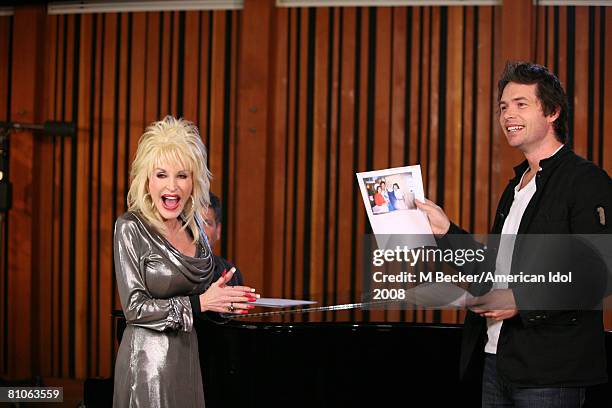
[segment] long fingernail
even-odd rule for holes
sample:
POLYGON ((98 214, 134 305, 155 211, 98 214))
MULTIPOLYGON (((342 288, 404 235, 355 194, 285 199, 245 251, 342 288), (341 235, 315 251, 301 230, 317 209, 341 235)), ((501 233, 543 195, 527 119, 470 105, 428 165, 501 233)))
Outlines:
POLYGON ((241 310, 240 314, 248 314, 248 310, 241 310))
POLYGON ((252 309, 256 307, 253 305, 247 305, 248 310, 249 309, 252 309))
POLYGON ((254 292, 257 290, 253 288, 252 289, 251 287, 250 292, 254 292))
POLYGON ((257 299, 253 297, 249 297, 248 300, 250 302, 255 302, 257 299))

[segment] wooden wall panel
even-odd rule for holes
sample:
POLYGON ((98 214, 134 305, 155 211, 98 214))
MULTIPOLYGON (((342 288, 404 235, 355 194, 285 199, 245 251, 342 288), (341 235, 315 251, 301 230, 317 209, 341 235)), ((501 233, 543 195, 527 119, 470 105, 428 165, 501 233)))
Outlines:
MULTIPOLYGON (((129 167, 140 135, 147 124, 167 114, 181 115, 181 111, 188 113, 193 121, 203 120, 202 135, 205 140, 216 141, 217 149, 210 158, 219 163, 215 181, 222 187, 223 157, 230 149, 230 118, 237 98, 230 93, 235 89, 236 66, 240 12, 204 11, 200 12, 137 13, 49 16, 40 27, 45 32, 31 38, 33 46, 44 46, 47 52, 30 54, 45 56, 44 69, 34 72, 31 65, 19 68, 21 76, 15 75, 4 64, 0 71, 0 111, 5 121, 10 114, 10 95, 18 91, 20 100, 27 94, 23 75, 35 75, 29 83, 43 89, 40 98, 29 98, 47 113, 25 118, 26 122, 49 120, 76 121, 78 130, 74 137, 37 134, 33 146, 33 169, 20 172, 33 177, 32 199, 43 204, 34 213, 32 227, 20 228, 22 234, 29 232, 40 238, 22 247, 40 255, 32 258, 32 267, 26 261, 20 266, 32 271, 32 282, 27 283, 28 274, 22 272, 18 288, 7 278, 18 260, 15 249, 1 250, 0 290, 20 295, 38 317, 35 321, 20 319, 25 329, 14 330, 17 321, 7 306, 9 298, 0 305, 3 346, 7 340, 12 344, 0 352, 1 374, 21 378, 33 373, 45 376, 80 378, 111 375, 116 348, 112 312, 120 307, 115 287, 112 259, 112 233, 115 218, 125 210, 129 167), (31 348, 31 352, 15 352, 15 347, 31 348), (209 111, 211 97, 217 110, 209 111), (18 364, 16 357, 33 364, 18 364), (24 296, 30 288, 36 296, 24 296), (207 93, 207 89, 218 89, 216 94, 207 93), (213 61, 209 52, 216 47, 213 61), (44 81, 34 80, 42 74, 44 81), (211 72, 224 74, 212 77, 211 72), (216 123, 212 130, 207 124, 216 123)), ((13 17, 1 17, 0 53, 9 61, 17 61, 8 42, 14 36, 13 17)), ((2 247, 10 241, 6 236, 6 223, 2 219, 2 247)), ((18 191, 24 186, 22 177, 18 182, 18 191)), ((22 217, 13 227, 28 221, 22 217)), ((19 133, 17 137, 28 139, 27 135, 19 133)), ((26 27, 20 23, 20 34, 26 27)), ((20 147, 27 149, 27 142, 20 147)))
POLYGON ((609 11, 609 7, 566 7, 548 6, 539 8, 539 13, 549 18, 544 21, 548 26, 548 30, 542 29, 539 38, 542 44, 537 50, 536 61, 549 66, 559 77, 566 88, 570 101, 570 139, 577 153, 595 162, 610 172, 611 166, 603 161, 606 154, 604 133, 602 129, 605 118, 605 100, 610 81, 604 69, 606 56, 605 44, 609 41, 609 24, 606 24, 606 15, 609 11), (572 27, 572 33, 566 34, 566 27, 572 27), (568 58, 568 52, 573 56, 568 58))
MULTIPOLYGON (((606 49, 605 44, 609 44, 612 39, 610 28, 610 7, 541 6, 539 12, 548 16, 548 28, 540 38, 543 43, 536 55, 536 62, 545 63, 558 75, 567 92, 570 106, 570 116, 569 125, 570 141, 576 152, 599 165, 610 174, 612 170, 612 163, 610 153, 611 142, 604 130, 609 121, 610 113, 607 103, 612 102, 611 91, 612 81, 605 68, 610 61, 610 53, 606 49), (571 32, 565 32, 569 27, 571 32)), ((605 317, 605 326, 612 329, 612 312, 606 312, 605 317)))
MULTIPOLYGON (((326 304, 361 302, 364 236, 371 231, 364 213, 354 172, 421 163, 427 196, 444 206, 453 219, 476 233, 488 232, 500 194, 517 153, 507 148, 496 117, 497 79, 506 58, 531 58, 547 65, 561 77, 570 97, 572 142, 577 151, 612 172, 612 143, 609 134, 612 100, 612 82, 606 69, 612 62, 611 7, 533 6, 526 0, 502 6, 426 7, 275 8, 273 0, 246 0, 244 11, 182 11, 46 16, 40 26, 44 36, 32 38, 16 17, 0 17, 0 58, 12 61, 0 67, 0 119, 17 118, 15 108, 31 89, 25 75, 34 75, 41 84, 41 119, 77 121, 76 136, 28 135, 11 160, 33 157, 31 168, 19 168, 32 183, 32 198, 41 203, 30 216, 22 207, 28 203, 22 183, 9 223, 0 220, 0 292, 6 295, 0 303, 0 374, 12 376, 34 375, 79 378, 111 375, 117 347, 111 313, 120 307, 114 281, 112 242, 114 219, 125 210, 129 167, 145 125, 170 113, 196 122, 209 151, 209 166, 213 173, 212 189, 224 202, 224 235, 217 251, 237 263, 249 283, 270 297, 318 297, 326 304), (44 48, 44 67, 33 68, 19 59, 14 47, 23 43, 44 48), (12 351, 20 347, 32 362, 24 371, 17 371, 12 351), (41 317, 26 324, 16 322, 14 306, 41 317), (520 41, 504 42, 518 19, 525 28, 520 41), (30 264, 17 262, 21 250, 36 253, 30 264), (31 301, 12 301, 30 290, 35 295, 31 301), (18 249, 11 242, 21 237, 30 243, 18 249), (9 276, 26 268, 17 283, 9 276)), ((348 311, 333 315, 337 320, 460 322, 464 314, 451 311, 348 311)), ((287 320, 307 320, 321 316, 291 316, 287 320)), ((607 327, 612 327, 612 316, 606 316, 607 327)))

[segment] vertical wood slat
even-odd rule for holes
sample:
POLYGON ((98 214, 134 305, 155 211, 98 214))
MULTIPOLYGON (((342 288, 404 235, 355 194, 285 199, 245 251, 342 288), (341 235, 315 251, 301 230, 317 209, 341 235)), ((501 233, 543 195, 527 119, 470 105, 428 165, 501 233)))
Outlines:
POLYGON ((555 45, 554 47, 555 29, 555 7, 549 6, 546 9, 548 18, 547 19, 548 30, 547 31, 547 36, 545 40, 546 44, 545 50, 547 49, 548 51, 544 57, 546 61, 546 65, 550 67, 554 71, 555 45))
MULTIPOLYGON (((373 107, 374 111, 372 128, 373 132, 370 136, 375 142, 373 146, 373 169, 390 168, 391 146, 391 132, 390 119, 391 108, 390 99, 392 94, 390 87, 392 68, 392 48, 388 45, 392 44, 393 33, 391 8, 384 7, 369 10, 374 14, 374 18, 370 19, 375 25, 370 32, 370 40, 374 47, 373 54, 374 60, 381 63, 372 64, 371 60, 369 69, 373 70, 374 79, 370 78, 374 82, 372 86, 374 94, 367 97, 374 100, 373 107)), ((390 314, 395 315, 396 311, 384 311, 373 310, 370 316, 373 320, 386 320, 390 314)), ((337 271, 344 274, 343 270, 337 271)), ((347 277, 351 276, 347 272, 347 277)), ((384 187, 388 189, 389 185, 384 187)))
POLYGON ((200 40, 199 34, 200 26, 200 11, 187 11, 185 17, 184 56, 182 63, 184 67, 184 81, 182 89, 183 97, 183 116, 197 125, 198 90, 198 77, 200 65, 198 60, 200 49, 199 50, 200 40))
POLYGON ((327 205, 324 221, 327 229, 326 236, 326 244, 324 256, 327 262, 324 266, 324 281, 322 289, 325 303, 336 302, 338 293, 336 285, 337 229, 337 207, 339 203, 337 189, 337 170, 338 130, 341 124, 340 117, 340 104, 343 87, 342 79, 346 81, 351 79, 342 77, 343 57, 343 52, 350 53, 354 48, 355 36, 347 35, 342 35, 342 42, 340 32, 344 33, 344 21, 354 14, 354 10, 335 8, 333 12, 332 21, 334 27, 333 32, 332 51, 331 55, 333 59, 331 77, 331 105, 328 120, 330 129, 327 136, 328 152, 326 163, 327 183, 326 189, 327 205))
MULTIPOLYGON (((347 201, 352 203, 356 202, 353 192, 353 183, 355 182, 353 156, 353 150, 355 139, 354 121, 355 117, 354 96, 354 71, 356 52, 353 40, 355 34, 359 29, 356 24, 356 11, 353 7, 343 10, 342 28, 341 65, 340 71, 341 79, 340 84, 338 127, 337 141, 335 146, 337 161, 335 165, 336 177, 336 196, 335 209, 337 228, 335 238, 335 244, 333 256, 336 257, 334 268, 329 271, 334 277, 334 284, 333 289, 337 294, 339 302, 350 302, 350 269, 352 257, 351 252, 351 240, 352 228, 349 209, 344 205, 347 201)), ((362 15, 362 23, 374 11, 370 9, 362 15)), ((344 320, 348 319, 348 313, 340 313, 337 318, 344 320)), ((370 31, 364 28, 363 36, 370 31)), ((375 95, 369 95, 371 99, 375 95)))
MULTIPOLYGON (((492 118, 488 132, 488 137, 490 166, 488 168, 488 181, 489 187, 488 191, 489 199, 488 197, 489 204, 487 208, 489 223, 492 223, 495 217, 495 213, 499 199, 504 188, 511 175, 513 175, 512 170, 506 167, 511 167, 522 160, 520 153, 510 149, 505 142, 505 136, 500 128, 497 99, 497 80, 504 67, 503 52, 499 47, 495 47, 495 44, 503 39, 502 33, 492 30, 491 50, 490 55, 491 59, 487 63, 491 69, 489 75, 491 83, 489 99, 490 101, 490 109, 488 115, 492 118), (500 172, 503 166, 506 166, 504 175, 500 172)), ((500 26, 503 18, 503 13, 495 6, 492 10, 492 27, 500 26)))
MULTIPOLYGON (((211 87, 210 106, 210 123, 209 127, 210 131, 207 136, 208 160, 209 169, 215 178, 219 177, 222 178, 223 146, 223 111, 225 94, 224 83, 229 78, 225 78, 225 73, 224 64, 214 62, 216 61, 224 61, 226 57, 225 48, 225 35, 227 26, 226 13, 223 11, 214 11, 212 19, 213 29, 211 44, 212 49, 210 62, 211 66, 211 78, 217 79, 208 85, 211 87)), ((219 192, 219 186, 215 184, 215 190, 219 192)))
POLYGON ((310 243, 311 253, 308 266, 310 273, 309 289, 314 293, 320 293, 323 283, 324 239, 320 239, 326 234, 327 225, 322 221, 327 205, 327 199, 325 191, 327 176, 325 169, 327 154, 326 148, 327 132, 327 126, 326 117, 328 109, 328 73, 330 61, 329 56, 329 14, 334 10, 326 9, 316 10, 316 18, 314 68, 314 94, 312 166, 312 214, 310 243))
MULTIPOLYGON (((71 261, 70 242, 70 231, 74 224, 71 218, 71 194, 72 190, 71 179, 71 161, 72 143, 69 138, 58 136, 56 138, 61 158, 58 162, 59 187, 57 191, 61 191, 60 198, 60 238, 58 250, 58 256, 60 260, 60 273, 62 289, 61 303, 62 335, 62 376, 71 377, 72 365, 74 334, 72 330, 74 323, 74 319, 72 315, 73 297, 71 286, 72 272, 70 266, 71 261)), ((72 97, 73 79, 74 33, 74 21, 76 16, 65 16, 64 23, 64 47, 63 54, 64 63, 63 72, 64 80, 60 91, 62 104, 60 120, 72 120, 72 97)))
POLYGON ((407 20, 408 9, 404 8, 394 8, 392 11, 392 42, 389 47, 392 53, 392 60, 390 64, 392 68, 391 96, 390 111, 391 119, 390 166, 395 167, 401 166, 405 164, 406 138, 408 131, 405 126, 407 113, 405 108, 406 100, 406 93, 408 88, 406 74, 411 67, 406 68, 406 54, 410 49, 407 43, 407 31, 409 27, 407 20))
MULTIPOLYGON (((466 64, 463 60, 465 46, 463 37, 465 8, 449 7, 446 38, 441 40, 447 42, 446 79, 446 99, 445 103, 446 121, 444 129, 444 175, 444 209, 455 220, 461 219, 461 200, 463 195, 468 189, 461 181, 466 171, 462 154, 463 135, 462 131, 463 123, 463 110, 464 90, 462 84, 466 82, 464 68, 466 64)), ((444 323, 456 323, 457 312, 453 310, 442 310, 440 320, 444 323)), ((470 223, 465 220, 463 224, 468 227, 470 223)))
POLYGON ((196 123, 199 127, 202 136, 206 146, 209 148, 208 138, 210 125, 208 116, 209 110, 209 74, 211 67, 211 63, 209 60, 209 55, 211 47, 211 37, 209 34, 211 27, 212 12, 200 12, 199 18, 200 28, 198 35, 199 54, 198 67, 198 81, 199 87, 198 91, 199 101, 197 113, 197 119, 196 123))
POLYGON ((602 80, 603 70, 600 69, 601 55, 601 47, 600 40, 601 24, 600 16, 601 8, 589 7, 589 18, 593 17, 592 25, 589 29, 589 37, 592 31, 593 37, 593 44, 589 38, 589 46, 593 48, 590 52, 592 56, 592 61, 593 65, 589 67, 590 72, 592 69, 592 75, 593 81, 589 84, 592 85, 590 98, 592 98, 593 108, 588 118, 587 126, 591 125, 593 149, 592 154, 592 160, 600 166, 602 166, 601 157, 601 150, 599 134, 600 134, 601 119, 598 114, 602 111, 600 104, 601 97, 599 84, 602 84, 602 80))
MULTIPOLYGON (((425 160, 426 166, 426 177, 423 181, 426 195, 435 202, 444 205, 444 196, 439 194, 438 183, 439 182, 438 171, 440 169, 441 159, 439 155, 441 147, 441 143, 440 136, 444 134, 440 129, 440 108, 444 109, 440 102, 441 96, 439 91, 443 90, 441 82, 441 58, 445 57, 442 53, 442 34, 441 30, 447 26, 447 21, 441 21, 446 14, 447 10, 436 7, 429 7, 429 64, 429 82, 428 86, 429 100, 429 116, 427 122, 427 155, 425 160)), ((427 322, 435 320, 434 311, 430 310, 424 310, 422 314, 423 321, 427 322)))
MULTIPOLYGON (((37 350, 38 368, 44 372, 51 372, 58 353, 54 353, 53 345, 57 343, 51 335, 53 332, 54 310, 57 310, 54 303, 53 271, 45 261, 52 259, 53 240, 45 239, 36 241, 33 251, 39 255, 33 259, 33 268, 37 270, 46 269, 48 273, 37 276, 38 298, 39 304, 37 312, 40 317, 40 325, 33 327, 34 336, 41 339, 37 350)), ((37 174, 36 180, 37 186, 34 190, 35 194, 34 200, 38 202, 42 200, 48 204, 40 207, 39 211, 34 212, 34 234, 41 237, 50 237, 53 230, 53 206, 49 201, 54 187, 53 182, 53 172, 49 170, 49 164, 53 159, 52 155, 53 143, 52 138, 46 136, 35 145, 35 164, 34 173, 37 174)), ((45 62, 49 69, 46 74, 45 83, 45 99, 51 101, 50 106, 55 99, 50 96, 55 94, 55 89, 51 87, 55 73, 55 41, 49 41, 45 62)), ((58 15, 47 20, 45 36, 53 39, 57 29, 58 15)))
POLYGON ((181 15, 185 13, 184 11, 173 11, 170 16, 172 28, 170 38, 170 58, 167 60, 170 67, 169 72, 170 78, 167 85, 169 90, 169 108, 168 113, 174 116, 183 116, 182 108, 180 111, 179 108, 179 92, 178 88, 183 85, 179 81, 179 65, 183 63, 179 61, 179 47, 180 25, 181 15))
MULTIPOLYGON (((407 41, 407 14, 408 10, 404 8, 395 8, 391 10, 392 15, 391 32, 391 39, 388 46, 391 52, 391 60, 388 62, 391 68, 390 89, 390 102, 389 111, 390 115, 389 152, 389 167, 399 167, 405 165, 406 139, 406 94, 408 87, 406 81, 406 53, 408 52, 407 41)), ((401 314, 400 310, 392 310, 387 313, 387 318, 392 321, 401 319, 401 314)), ((388 188, 393 190, 393 185, 389 185, 388 188)), ((357 257, 360 257, 361 252, 357 252, 357 257)))
POLYGON ((250 282, 257 287, 263 287, 265 263, 261 256, 264 247, 263 242, 264 227, 262 221, 265 214, 264 199, 260 187, 262 183, 261 177, 265 171, 266 145, 269 129, 266 121, 268 114, 268 95, 270 82, 268 57, 270 37, 270 23, 273 7, 273 1, 245 0, 242 15, 242 26, 238 76, 236 152, 235 160, 242 165, 236 172, 235 201, 241 206, 248 205, 248 211, 237 211, 232 215, 233 227, 231 232, 234 242, 234 261, 247 269, 250 282))
MULTIPOLYGON (((235 125, 238 115, 237 108, 238 102, 237 97, 237 93, 231 90, 237 89, 238 83, 238 62, 239 58, 241 27, 240 28, 241 16, 238 12, 231 12, 230 16, 232 23, 232 30, 229 34, 231 37, 229 47, 230 58, 225 64, 230 66, 228 68, 230 78, 226 84, 227 94, 225 118, 225 133, 228 138, 224 138, 223 171, 219 178, 220 182, 221 191, 226 193, 223 196, 225 212, 228 214, 227 208, 236 208, 236 197, 232 192, 236 191, 236 180, 237 130, 235 125)), ((228 244, 228 237, 225 233, 222 243, 223 247, 219 251, 230 259, 234 258, 232 246, 228 244)), ((236 219, 233 217, 227 220, 225 225, 229 224, 231 230, 231 223, 236 219)), ((266 141, 266 149, 267 149, 271 139, 269 134, 266 141)), ((270 105, 268 95, 267 105, 270 105)), ((273 61, 269 61, 271 66, 273 61)), ((273 24, 270 29, 273 30, 273 24)))
MULTIPOLYGON (((355 57, 355 72, 351 75, 348 70, 349 79, 355 86, 353 103, 355 111, 353 117, 353 132, 357 146, 355 170, 360 172, 368 170, 368 156, 371 149, 368 145, 367 119, 367 107, 370 101, 364 87, 368 79, 367 62, 369 60, 367 36, 369 32, 369 22, 364 9, 355 9, 353 13, 353 34, 347 37, 347 41, 350 46, 355 57)), ((355 256, 356 266, 353 272, 356 279, 353 297, 354 301, 361 301, 363 290, 366 286, 364 278, 364 260, 362 256, 365 250, 365 238, 361 233, 366 232, 366 213, 357 210, 357 220, 354 231, 356 244, 355 256)), ((369 318, 367 311, 357 311, 356 318, 369 318)), ((360 200, 358 192, 356 200, 360 200)))
POLYGON ((297 94, 296 99, 296 113, 297 117, 294 137, 295 141, 295 160, 292 164, 295 168, 295 188, 293 197, 295 206, 294 213, 294 241, 293 264, 296 275, 293 286, 297 297, 302 297, 305 290, 303 277, 307 272, 304 268, 304 258, 308 256, 304 251, 304 233, 309 226, 305 225, 308 221, 306 214, 307 209, 306 202, 306 184, 307 180, 306 139, 309 135, 306 134, 308 101, 307 99, 308 73, 310 61, 308 59, 309 21, 310 21, 309 9, 297 9, 298 37, 296 44, 299 62, 296 67, 299 73, 296 85, 297 94))
MULTIPOLYGON (((81 204, 76 206, 75 234, 80 239, 76 239, 75 258, 75 313, 76 323, 75 336, 75 359, 76 363, 75 374, 76 378, 86 378, 89 374, 89 344, 91 340, 90 333, 88 329, 88 289, 91 284, 91 274, 79 272, 87 270, 87 240, 82 238, 87 236, 87 208, 81 204)), ((87 186, 90 176, 88 163, 89 139, 88 119, 92 113, 90 109, 91 83, 94 79, 91 75, 92 54, 90 49, 93 32, 93 15, 86 15, 81 17, 80 47, 79 88, 79 110, 77 119, 77 130, 76 141, 77 155, 80 159, 79 174, 76 187, 77 195, 77 203, 87 202, 87 186)))
POLYGON ((418 139, 420 148, 418 160, 421 165, 422 176, 425 196, 435 201, 435 197, 430 195, 428 183, 429 177, 429 168, 431 164, 429 160, 429 132, 430 102, 431 94, 429 86, 430 80, 430 72, 431 58, 426 58, 431 55, 431 28, 431 8, 420 8, 421 25, 422 27, 419 34, 420 46, 420 60, 424 62, 420 65, 419 83, 421 99, 419 100, 420 110, 419 126, 420 133, 418 139))
POLYGON ((96 36, 96 44, 93 56, 96 60, 94 87, 95 91, 92 125, 90 143, 90 168, 92 172, 92 181, 89 193, 90 220, 89 231, 91 241, 90 246, 90 268, 94 282, 92 292, 92 306, 90 315, 93 323, 91 337, 95 342, 93 349, 93 363, 92 371, 98 376, 103 375, 101 368, 101 351, 103 335, 100 329, 100 300, 103 295, 100 290, 101 273, 100 268, 100 238, 98 232, 100 224, 100 193, 101 145, 102 131, 101 127, 102 117, 102 100, 104 85, 104 76, 103 63, 105 43, 106 19, 105 15, 97 15, 97 22, 99 30, 96 36))
POLYGON ((587 157, 587 121, 589 105, 588 102, 589 84, 589 52, 588 48, 589 44, 588 28, 588 7, 576 7, 576 19, 575 34, 576 38, 575 47, 575 54, 573 58, 573 63, 575 66, 575 72, 574 81, 575 86, 573 104, 574 129, 570 129, 570 133, 573 134, 574 146, 574 150, 579 156, 587 157))
MULTIPOLYGON (((368 17, 369 13, 362 9, 353 9, 352 18, 351 33, 346 39, 351 48, 351 54, 355 55, 354 60, 355 72, 346 71, 342 75, 355 86, 350 103, 354 105, 352 117, 353 151, 354 159, 353 166, 356 171, 363 171, 367 169, 370 159, 371 146, 369 146, 370 137, 368 124, 370 120, 368 113, 368 108, 372 101, 366 88, 369 75, 366 62, 370 57, 369 51, 371 47, 369 41, 371 21, 368 17)), ((355 247, 352 257, 354 265, 351 271, 351 289, 349 301, 363 301, 363 289, 366 285, 363 272, 364 268, 364 259, 363 254, 366 246, 364 232, 366 232, 366 214, 354 208, 353 213, 357 215, 353 217, 353 229, 351 233, 355 247)), ((357 319, 369 317, 367 312, 358 310, 355 314, 351 313, 357 319)), ((361 196, 356 184, 353 184, 354 193, 353 198, 358 201, 361 196)), ((338 236, 342 233, 338 228, 335 232, 338 236)))
POLYGON ((113 167, 117 173, 114 175, 113 200, 114 213, 117 217, 125 211, 125 204, 127 192, 125 189, 125 180, 127 175, 123 167, 128 153, 126 147, 127 138, 126 131, 132 118, 127 116, 131 113, 131 105, 128 99, 128 89, 131 85, 131 79, 128 74, 129 60, 131 58, 128 54, 130 36, 129 29, 129 23, 130 15, 126 13, 119 16, 119 20, 121 36, 118 46, 118 51, 116 54, 119 58, 117 71, 118 77, 115 82, 118 93, 116 96, 115 109, 116 115, 113 132, 117 142, 114 148, 114 155, 113 160, 115 164, 113 167))
MULTIPOLYGON (((147 40, 147 19, 148 15, 145 13, 133 13, 132 43, 131 48, 132 52, 130 56, 131 60, 131 83, 129 104, 130 108, 129 147, 127 164, 129 165, 135 156, 138 142, 145 126, 148 125, 144 101, 149 87, 145 76, 149 63, 146 46, 147 40)), ((129 167, 123 171, 129 172, 129 167)), ((189 64, 196 66, 198 64, 189 64)))
POLYGON ((170 11, 160 12, 160 25, 159 38, 154 44, 159 47, 159 79, 158 77, 159 97, 157 104, 158 108, 156 116, 152 120, 156 120, 172 113, 172 107, 170 103, 171 95, 170 83, 171 79, 173 65, 171 59, 171 50, 173 35, 172 19, 174 12, 170 11))
POLYGON ((463 11, 463 22, 464 26, 461 33, 464 50, 461 59, 461 63, 464 68, 462 79, 462 93, 461 108, 462 112, 460 157, 461 163, 461 173, 460 184, 458 189, 459 199, 459 215, 461 225, 468 226, 470 231, 474 231, 474 221, 471 211, 472 198, 475 193, 474 179, 475 175, 472 171, 472 165, 476 158, 472 150, 472 146, 476 136, 473 130, 474 123, 472 117, 475 112, 474 107, 475 92, 474 75, 478 67, 473 64, 474 56, 477 52, 473 47, 475 38, 477 39, 474 28, 475 20, 475 11, 476 7, 466 7, 463 11), (474 158, 469 161, 468 158, 474 158))
POLYGON ((161 95, 161 71, 159 61, 162 59, 161 54, 159 36, 162 31, 161 23, 162 25, 161 13, 146 13, 146 25, 147 29, 146 36, 146 50, 145 54, 146 68, 144 79, 145 83, 145 96, 143 100, 145 108, 144 110, 145 114, 144 121, 148 124, 158 119, 160 115, 157 108, 161 95))
MULTIPOLYGON (((476 162, 475 171, 475 196, 472 198, 474 202, 475 226, 474 232, 483 234, 489 231, 491 222, 490 217, 492 205, 490 199, 490 187, 487 187, 492 164, 492 159, 490 155, 490 130, 497 124, 491 119, 491 115, 478 114, 475 127, 476 147, 474 158, 476 162), (488 180, 482 183, 481 180, 488 180)), ((475 62, 477 67, 477 93, 474 109, 479 112, 492 112, 493 95, 493 86, 491 76, 492 71, 490 65, 491 57, 492 41, 490 33, 493 25, 493 8, 478 8, 478 16, 477 27, 479 34, 477 43, 478 57, 475 62)))
MULTIPOLYGON (((52 314, 54 347, 53 348, 55 360, 53 366, 54 374, 61 376, 63 365, 63 333, 61 299, 62 290, 61 267, 61 258, 57 250, 57 246, 61 240, 61 221, 59 216, 60 200, 61 196, 59 182, 60 177, 58 169, 62 162, 56 136, 50 135, 49 139, 52 161, 48 172, 52 181, 51 201, 52 237, 49 252, 51 263, 52 295, 53 301, 52 314)), ((55 63, 56 67, 53 78, 52 92, 51 96, 53 101, 49 111, 51 119, 60 119, 62 105, 61 100, 63 80, 63 66, 64 44, 63 40, 65 16, 58 16, 56 20, 56 31, 53 37, 55 48, 55 63)))
POLYGON ((445 109, 446 115, 444 133, 444 172, 443 176, 444 182, 444 207, 446 212, 452 219, 459 220, 461 216, 460 211, 460 206, 461 195, 460 186, 464 168, 461 155, 462 137, 462 118, 464 71, 463 54, 464 50, 463 33, 464 29, 463 22, 464 8, 448 7, 447 36, 441 40, 448 43, 446 67, 446 94, 445 109))
POLYGON ((100 372, 104 375, 111 373, 112 359, 112 344, 110 314, 112 310, 111 295, 113 278, 112 273, 112 229, 115 222, 112 218, 113 194, 113 168, 107 164, 113 163, 113 155, 115 147, 114 134, 115 106, 118 96, 116 92, 116 72, 118 39, 116 34, 120 26, 120 16, 115 13, 110 13, 104 16, 106 27, 103 52, 104 86, 104 93, 101 102, 101 108, 102 120, 100 124, 99 153, 101 168, 99 176, 100 180, 98 201, 99 209, 98 219, 99 223, 98 235, 100 275, 99 292, 100 293, 98 318, 100 331, 99 343, 100 359, 100 372))
MULTIPOLYGON (((285 237, 285 219, 286 215, 285 196, 285 159, 287 118, 286 104, 288 92, 288 72, 287 59, 288 51, 285 45, 289 38, 288 25, 290 9, 285 8, 275 10, 275 14, 272 37, 276 39, 271 43, 271 76, 277 79, 272 82, 270 92, 270 112, 271 134, 267 143, 268 157, 266 164, 266 174, 270 175, 264 183, 266 189, 269 193, 270 201, 266 208, 265 219, 270 220, 265 226, 265 236, 285 237)), ((264 257, 268 260, 270 275, 277 279, 266 279, 263 286, 257 289, 274 297, 282 297, 284 293, 283 287, 285 268, 284 239, 273 239, 264 249, 264 257)))
POLYGON ((286 188, 284 200, 285 208, 286 209, 284 223, 286 230, 286 236, 283 256, 284 260, 283 283, 283 297, 295 296, 293 288, 294 275, 293 260, 293 255, 292 251, 293 247, 291 239, 294 233, 294 228, 295 224, 292 219, 295 204, 291 198, 296 187, 292 181, 293 179, 294 167, 291 159, 294 154, 295 138, 292 137, 295 127, 295 109, 296 94, 295 85, 297 82, 296 72, 297 58, 297 47, 295 46, 297 37, 296 10, 289 10, 288 23, 289 25, 287 38, 289 79, 288 84, 288 98, 286 102, 286 114, 287 118, 285 162, 287 166, 284 181, 286 188))
POLYGON ((419 140, 420 140, 419 130, 420 116, 419 114, 421 105, 419 96, 421 88, 420 73, 420 65, 417 61, 421 61, 421 47, 420 34, 422 27, 422 21, 420 17, 422 10, 419 6, 411 9, 412 18, 409 24, 412 30, 411 34, 412 40, 410 47, 411 52, 410 57, 411 62, 415 62, 410 67, 410 77, 411 91, 409 96, 410 100, 410 120, 409 118, 410 127, 406 130, 410 152, 408 160, 409 163, 416 163, 420 162, 419 140))
POLYGON ((388 85, 391 80, 391 50, 389 46, 392 38, 391 9, 388 6, 369 10, 375 14, 375 20, 376 28, 373 32, 375 37, 369 40, 375 42, 375 53, 374 57, 377 62, 374 66, 374 74, 375 78, 374 85, 374 95, 369 95, 374 101, 374 138, 377 140, 373 147, 374 152, 373 159, 373 164, 374 168, 385 168, 390 167, 389 159, 391 155, 390 146, 390 120, 389 113, 391 112, 390 95, 390 88, 388 85))

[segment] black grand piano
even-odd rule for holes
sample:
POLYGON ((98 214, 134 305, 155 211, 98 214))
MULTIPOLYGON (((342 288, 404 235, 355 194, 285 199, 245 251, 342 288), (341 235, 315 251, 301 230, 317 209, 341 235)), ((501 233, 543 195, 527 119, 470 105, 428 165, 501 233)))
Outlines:
POLYGON ((428 406, 446 406, 446 402, 453 399, 462 406, 479 407, 479 388, 475 381, 467 385, 458 382, 459 353, 461 327, 456 325, 431 325, 427 324, 317 321, 301 322, 232 321, 222 325, 204 320, 197 325, 207 407, 250 406, 260 407, 273 406, 344 407, 423 406, 423 397, 429 400, 428 406))
MULTIPOLYGON (((342 310, 308 313, 295 311, 283 314, 257 315, 236 319, 226 319, 216 314, 211 314, 196 323, 207 408, 236 407, 442 407, 480 407, 480 379, 476 376, 460 382, 458 372, 462 325, 411 323, 402 322, 409 311, 401 312, 396 321, 377 322, 381 311, 342 310)), ((612 391, 609 383, 588 389, 586 407, 612 407, 612 391)), ((608 354, 608 370, 612 379, 612 331, 605 334, 608 354)), ((119 338, 126 324, 120 312, 116 312, 117 333, 119 338)), ((100 406, 102 399, 98 396, 95 403, 86 406, 100 406)))
MULTIPOLYGON (((337 305, 354 306, 355 295, 337 294, 313 297, 320 302, 313 309, 274 314, 256 313, 250 316, 225 320, 211 316, 197 324, 200 353, 206 400, 208 407, 347 407, 481 407, 481 370, 475 370, 471 377, 459 381, 459 364, 462 326, 457 324, 410 323, 421 321, 450 321, 441 317, 458 316, 463 312, 455 310, 397 310, 397 304, 366 304, 344 309, 337 305)), ((612 388, 609 383, 588 388, 585 407, 612 407, 612 388)), ((612 378, 612 332, 606 332, 608 377, 612 378)))

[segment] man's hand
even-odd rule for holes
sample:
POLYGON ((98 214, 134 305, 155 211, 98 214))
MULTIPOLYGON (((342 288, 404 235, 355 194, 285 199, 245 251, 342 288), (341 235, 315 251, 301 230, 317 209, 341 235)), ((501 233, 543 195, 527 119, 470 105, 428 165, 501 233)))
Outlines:
POLYGON ((479 314, 484 317, 493 319, 498 321, 508 319, 518 314, 513 293, 511 289, 495 289, 482 296, 473 298, 467 302, 467 306, 474 312, 479 314))
POLYGON ((415 199, 416 206, 427 214, 433 234, 439 238, 443 237, 448 231, 450 227, 450 221, 448 217, 441 208, 433 202, 427 199, 423 202, 415 199))

